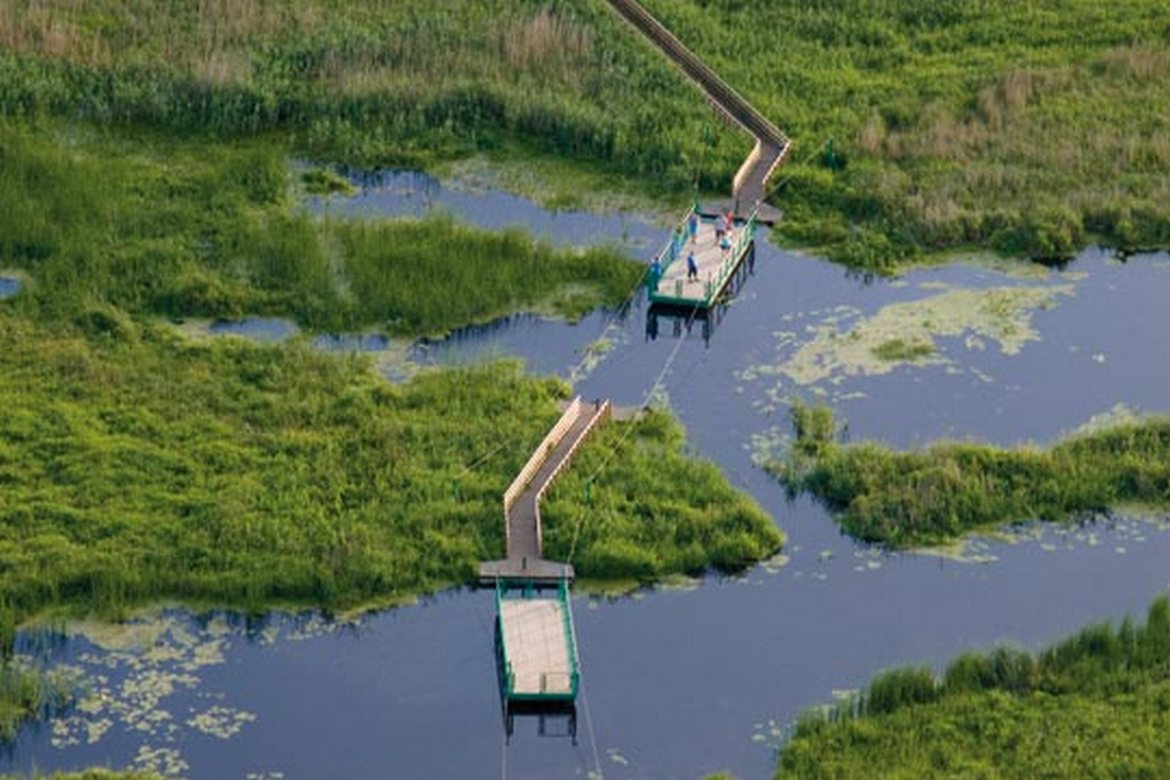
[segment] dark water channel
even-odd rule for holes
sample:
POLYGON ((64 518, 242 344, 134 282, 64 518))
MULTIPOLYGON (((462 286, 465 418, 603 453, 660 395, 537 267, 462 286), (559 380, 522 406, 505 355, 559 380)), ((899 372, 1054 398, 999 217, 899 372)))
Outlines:
MULTIPOLYGON (((912 272, 898 281, 861 279, 823 261, 782 252, 762 240, 754 275, 705 339, 701 324, 659 320, 657 339, 646 338, 647 311, 639 299, 622 315, 598 313, 575 325, 525 315, 413 348, 416 362, 443 364, 507 354, 524 356, 533 371, 576 375, 581 395, 640 405, 668 357, 678 349, 662 394, 686 426, 697 454, 717 462, 733 482, 755 496, 790 536, 786 556, 745 574, 613 599, 576 597, 574 608, 585 679, 577 742, 540 734, 537 720, 522 720, 505 751, 493 665, 491 594, 459 590, 341 627, 313 617, 276 616, 256 624, 173 613, 113 637, 97 629, 54 646, 49 654, 101 678, 88 704, 67 718, 22 732, 2 768, 60 768, 98 764, 151 766, 192 778, 584 778, 599 769, 605 778, 694 778, 724 768, 748 779, 769 776, 782 728, 800 711, 859 685, 884 666, 910 662, 941 664, 961 650, 1007 641, 1034 648, 1092 621, 1139 612, 1170 585, 1170 528, 1164 519, 1123 517, 1076 527, 1026 527, 1001 540, 973 540, 958 554, 882 554, 842 537, 822 508, 803 500, 792 503, 752 459, 784 439, 787 398, 824 398, 848 424, 848 435, 907 446, 948 435, 1005 443, 1050 441, 1111 410, 1170 411, 1170 306, 1170 258, 1163 254, 1119 260, 1091 251, 1063 269, 1014 276, 990 263, 967 262, 912 272), (932 345, 918 363, 882 363, 870 349, 895 337, 932 345), (583 364, 581 348, 603 337, 613 346, 596 365, 583 364)), ((642 259, 665 237, 665 229, 639 217, 551 214, 511 195, 446 190, 425 177, 393 175, 354 198, 314 207, 370 215, 413 213, 438 206, 485 227, 518 224, 562 243, 620 241, 642 259)))

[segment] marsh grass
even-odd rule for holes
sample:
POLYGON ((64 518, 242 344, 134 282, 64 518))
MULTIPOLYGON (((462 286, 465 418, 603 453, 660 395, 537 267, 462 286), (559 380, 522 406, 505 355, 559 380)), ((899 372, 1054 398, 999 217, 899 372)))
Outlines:
MULTIPOLYGON (((1160 108, 1170 102, 1170 15, 1159 0, 1126 0, 1105 10, 1092 0, 1015 3, 860 2, 699 3, 694 0, 649 0, 648 4, 680 37, 797 140, 776 201, 785 208, 785 240, 822 248, 842 262, 880 271, 930 252, 975 245, 1042 258, 1065 256, 1092 239, 1131 249, 1170 245, 1170 185, 1162 174, 1170 163, 1170 120, 1160 108), (830 137, 848 164, 840 171, 821 167, 820 148, 830 137)), ((198 4, 17 1, 0 11, 0 113, 23 116, 51 114, 236 138, 277 131, 302 155, 361 165, 422 165, 517 147, 572 160, 578 168, 624 176, 649 193, 671 197, 726 189, 749 144, 739 132, 721 130, 701 97, 600 2, 409 0, 388 5, 310 0, 292 5, 265 0, 198 4)))
POLYGON ((1000 647, 985 653, 968 652, 955 659, 940 678, 924 666, 889 670, 876 676, 859 696, 803 714, 781 752, 776 777, 932 777, 955 776, 1020 777, 1157 777, 1170 755, 1160 735, 1170 723, 1165 704, 1170 693, 1170 602, 1163 596, 1152 603, 1144 626, 1126 619, 1118 625, 1096 624, 1035 654, 1011 647, 1000 647))
POLYGON ((664 149, 653 132, 670 128, 638 104, 640 89, 648 83, 682 95, 690 133, 709 119, 700 99, 649 52, 627 42, 625 30, 602 4, 520 2, 404 2, 374 5, 316 0, 294 5, 273 2, 174 4, 151 2, 129 6, 104 1, 90 4, 16 2, 0 13, 0 113, 63 113, 104 122, 132 122, 239 136, 277 129, 291 134, 298 151, 358 165, 418 165, 494 149, 510 142, 647 176, 650 190, 691 179, 693 169, 677 152, 664 149))
POLYGON ((792 413, 797 439, 786 460, 770 463, 767 469, 778 476, 791 492, 807 492, 825 503, 846 532, 859 539, 897 547, 919 546, 945 542, 976 529, 1029 520, 1057 521, 1105 512, 1124 505, 1170 506, 1170 417, 1150 417, 1071 437, 1046 449, 1027 446, 1008 450, 978 443, 940 442, 920 451, 896 452, 873 442, 845 445, 838 443, 832 416, 827 408, 795 405, 792 413))
POLYGON ((839 0, 816 4, 784 2, 755 5, 648 0, 647 5, 798 141, 788 185, 780 191, 788 240, 823 245, 838 260, 878 270, 932 251, 979 245, 1037 258, 1065 257, 1092 239, 1127 247, 1165 246, 1170 240, 1165 170, 1170 157, 1170 118, 1158 108, 1170 101, 1170 50, 1166 45, 1170 17, 1162 3, 1130 0, 1105 11, 1089 0, 1011 4, 988 2, 938 4, 930 0, 894 3, 839 0), (849 162, 843 171, 821 169, 816 147, 830 137, 849 162))
POLYGON ((583 576, 599 578, 631 577, 646 583, 674 573, 699 574, 712 567, 728 572, 738 571, 767 557, 779 549, 785 538, 769 517, 750 497, 734 489, 715 465, 684 453, 684 432, 664 411, 649 411, 636 422, 607 424, 583 447, 572 468, 563 474, 550 490, 544 510, 546 551, 556 559, 565 559, 575 552, 574 564, 583 576), (632 432, 623 429, 628 425, 636 426, 632 432))
MULTIPOLYGON (((311 329, 354 330, 375 326, 400 335, 434 334, 529 308, 576 318, 593 307, 624 301, 641 269, 614 248, 558 249, 518 231, 492 232, 471 229, 443 216, 395 220, 317 219, 293 207, 287 194, 292 180, 282 144, 264 139, 240 143, 170 140, 151 135, 114 137, 51 125, 0 125, 0 267, 20 268, 36 281, 21 306, 60 317, 87 318, 111 309, 172 317, 237 317, 247 314, 292 316, 311 329)), ((310 177, 321 186, 336 186, 336 180, 322 174, 310 177)))
MULTIPOLYGON (((73 702, 76 692, 76 681, 63 671, 42 669, 29 663, 24 658, 14 658, 7 655, 0 663, 0 743, 9 743, 15 739, 21 725, 34 718, 46 717, 64 710, 73 702)), ((11 640, 6 638, 6 652, 11 640)))
MULTIPOLYGON (((404 385, 388 385, 361 356, 324 355, 301 343, 261 347, 233 339, 191 343, 166 326, 133 321, 133 327, 94 335, 72 324, 34 325, 14 313, 0 313, 0 474, 6 500, 0 512, 0 598, 16 623, 46 608, 63 606, 117 618, 136 605, 164 598, 262 609, 272 603, 300 603, 338 610, 360 604, 390 601, 472 579, 479 561, 503 557, 501 494, 558 415, 556 403, 568 390, 559 380, 529 379, 515 362, 423 372, 404 385)), ((592 487, 592 499, 608 516, 604 539, 596 522, 577 548, 582 576, 639 576, 744 564, 776 547, 779 535, 766 516, 724 482, 716 469, 681 456, 679 429, 664 418, 641 424, 634 471, 607 470, 592 487), (604 544, 634 547, 656 537, 654 569, 601 565, 604 544), (673 552, 682 529, 694 526, 684 557, 673 552), (652 463, 658 489, 638 487, 652 463), (623 496, 642 493, 633 507, 623 496)), ((553 502, 550 550, 560 553, 580 495, 569 484, 564 500, 553 502)))

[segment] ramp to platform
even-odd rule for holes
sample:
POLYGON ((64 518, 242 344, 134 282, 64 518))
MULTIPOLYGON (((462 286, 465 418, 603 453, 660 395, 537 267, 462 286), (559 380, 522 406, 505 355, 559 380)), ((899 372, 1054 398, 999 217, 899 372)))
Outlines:
POLYGON ((479 574, 480 583, 489 586, 501 579, 523 580, 553 586, 564 580, 572 580, 574 573, 570 564, 546 560, 542 557, 543 549, 540 503, 546 490, 567 466, 596 426, 611 416, 613 404, 608 400, 585 404, 578 396, 568 404, 562 416, 538 446, 504 495, 506 559, 481 563, 479 574))

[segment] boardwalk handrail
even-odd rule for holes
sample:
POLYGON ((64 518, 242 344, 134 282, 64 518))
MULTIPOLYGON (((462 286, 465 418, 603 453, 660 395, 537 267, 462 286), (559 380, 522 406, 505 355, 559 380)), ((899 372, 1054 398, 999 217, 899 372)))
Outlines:
MULTIPOLYGON (((540 505, 545 492, 552 483, 568 465, 594 428, 602 420, 609 419, 612 413, 612 402, 607 399, 595 409, 594 416, 581 432, 576 440, 557 466, 538 489, 535 499, 536 532, 538 549, 543 550, 542 523, 540 512, 540 505)), ((578 417, 582 413, 579 408, 578 417)))
POLYGON ((580 674, 579 661, 577 655, 575 631, 571 613, 571 604, 568 594, 568 584, 563 578, 558 587, 558 598, 562 601, 563 607, 562 617, 564 622, 566 639, 568 647, 569 664, 571 672, 570 683, 572 694, 575 698, 578 690, 580 674))
POLYGON ((610 7, 622 18, 644 36, 684 72, 690 81, 702 91, 710 103, 722 114, 754 136, 757 143, 733 178, 732 194, 738 203, 740 198, 746 196, 746 206, 756 206, 763 198, 765 184, 773 172, 787 157, 791 148, 791 141, 788 137, 696 55, 636 0, 609 0, 610 7))
POLYGON ((768 140, 778 147, 786 147, 790 142, 787 136, 765 117, 696 55, 692 52, 668 29, 635 0, 609 0, 610 4, 633 26, 659 46, 697 84, 739 124, 746 130, 759 138, 768 140))
POLYGON ((569 404, 556 424, 548 432, 504 494, 503 500, 505 523, 505 550, 510 542, 510 522, 509 514, 517 499, 524 491, 544 463, 551 451, 557 446, 564 435, 574 423, 581 412, 582 402, 579 395, 569 404))
POLYGON ((529 483, 551 451, 560 441, 579 415, 582 405, 582 399, 578 395, 568 405, 556 424, 549 431, 504 494, 505 509, 509 510, 529 483))
MULTIPOLYGON (((503 634, 503 627, 502 623, 499 627, 499 644, 501 656, 501 667, 504 678, 503 682, 506 695, 510 695, 515 686, 515 676, 511 662, 508 657, 507 643, 503 634)), ((497 620, 502 620, 503 583, 497 580, 496 587, 496 608, 497 620)))
MULTIPOLYGON (((763 142, 758 138, 751 152, 737 171, 733 179, 732 190, 733 193, 739 192, 743 186, 744 182, 751 170, 758 163, 762 156, 763 142)), ((767 178, 766 174, 763 178, 767 178)))
POLYGON ((658 264, 658 277, 650 272, 647 277, 647 287, 650 292, 654 292, 657 288, 661 275, 665 273, 668 267, 680 257, 682 248, 686 243, 688 237, 687 226, 692 214, 698 214, 700 206, 695 201, 690 209, 682 218, 661 250, 655 255, 654 259, 658 264))

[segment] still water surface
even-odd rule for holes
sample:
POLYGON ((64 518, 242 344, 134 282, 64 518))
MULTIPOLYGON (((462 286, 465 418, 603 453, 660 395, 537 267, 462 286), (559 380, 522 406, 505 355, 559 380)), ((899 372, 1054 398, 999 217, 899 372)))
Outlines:
MULTIPOLYGON (((754 274, 705 339, 703 324, 660 319, 656 339, 648 339, 646 305, 636 298, 624 313, 596 313, 575 324, 524 315, 413 347, 416 363, 444 364, 520 355, 534 372, 573 376, 581 395, 640 405, 670 355, 664 393, 699 455, 714 461, 773 515, 790 537, 786 556, 735 578, 708 578, 690 587, 653 590, 618 599, 576 597, 574 607, 585 678, 577 742, 539 733, 539 721, 521 720, 506 750, 494 674, 491 594, 460 590, 340 626, 309 616, 278 615, 251 624, 228 617, 168 613, 134 631, 87 633, 56 644, 47 652, 98 680, 87 706, 47 725, 25 729, 0 769, 139 765, 194 778, 515 777, 683 778, 727 768, 743 778, 768 777, 779 736, 797 713, 858 685, 885 666, 909 662, 940 664, 964 649, 1008 641, 1034 648, 1092 621, 1139 612, 1170 584, 1170 528, 1164 520, 1117 518, 1084 526, 1023 528, 1002 540, 973 540, 961 560, 934 554, 884 554, 842 537, 822 508, 804 499, 792 503, 753 460, 784 441, 789 398, 826 399, 847 424, 848 436, 911 446, 940 437, 976 438, 999 443, 1048 442, 1109 411, 1169 412, 1170 258, 1161 253, 1120 261, 1094 250, 1060 270, 1007 273, 993 263, 961 263, 914 271, 897 280, 866 280, 823 261, 778 250, 761 242, 754 274), (870 350, 896 336, 928 347, 916 362, 883 363, 870 350), (613 346, 595 365, 582 359, 582 349, 602 338, 613 346)), ((440 208, 486 228, 519 225, 562 244, 616 241, 644 260, 666 236, 666 229, 640 216, 551 213, 510 194, 451 190, 423 176, 395 174, 375 179, 356 197, 313 203, 314 209, 382 217, 440 208)), ((377 350, 382 343, 340 341, 321 346, 377 350)))

